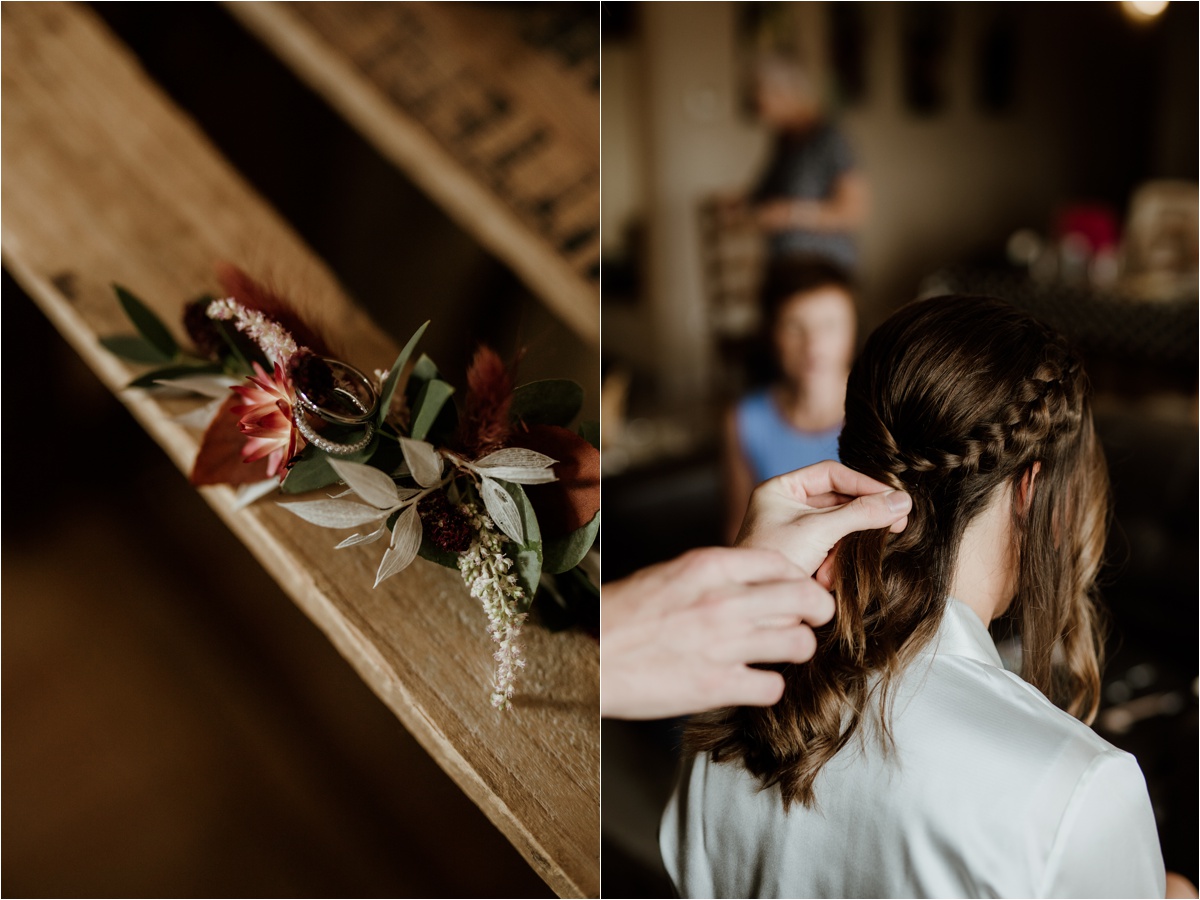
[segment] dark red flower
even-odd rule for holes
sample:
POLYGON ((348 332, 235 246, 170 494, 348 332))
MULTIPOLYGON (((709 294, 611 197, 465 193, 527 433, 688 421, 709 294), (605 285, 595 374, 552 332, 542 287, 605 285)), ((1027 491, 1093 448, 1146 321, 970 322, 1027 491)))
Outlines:
POLYGON ((550 483, 527 485, 523 488, 535 510, 543 539, 560 537, 570 533, 591 521, 600 507, 600 452, 573 431, 558 426, 534 425, 521 428, 512 435, 509 441, 510 446, 522 447, 540 452, 557 460, 553 468, 558 480, 550 483))
POLYGON ((463 552, 471 546, 472 530, 469 522, 461 510, 451 504, 443 492, 436 491, 423 498, 418 504, 418 513, 421 517, 424 534, 434 545, 445 551, 457 553, 463 552))
POLYGON ((209 359, 217 359, 225 346, 216 324, 207 316, 207 310, 211 300, 207 298, 191 302, 185 307, 183 320, 186 331, 201 355, 209 359))
POLYGON ((503 446, 511 433, 509 413, 514 385, 512 374, 495 351, 482 344, 477 351, 467 374, 467 391, 464 403, 464 414, 460 424, 458 445, 469 458, 476 458, 503 446))
POLYGON ((336 386, 332 371, 324 359, 318 356, 308 349, 303 347, 289 360, 288 373, 293 387, 316 403, 321 404, 326 402, 336 386))

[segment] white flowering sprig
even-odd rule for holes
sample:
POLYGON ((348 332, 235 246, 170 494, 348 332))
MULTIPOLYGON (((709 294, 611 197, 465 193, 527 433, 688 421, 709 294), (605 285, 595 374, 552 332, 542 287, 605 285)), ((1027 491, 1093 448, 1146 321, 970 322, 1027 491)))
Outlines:
POLYGON ((514 561, 504 553, 505 541, 497 531, 495 523, 472 502, 461 506, 476 535, 468 550, 458 555, 458 568, 472 597, 480 600, 488 617, 488 632, 497 646, 493 656, 496 662, 491 695, 491 704, 502 711, 508 709, 513 696, 517 671, 525 667, 519 640, 522 627, 526 619, 527 597, 513 569, 514 561))
POLYGON ((298 349, 295 339, 288 330, 258 310, 248 308, 231 297, 212 301, 207 308, 208 317, 217 321, 231 321, 237 330, 247 335, 262 351, 270 362, 285 366, 298 349))
POLYGON ((344 499, 344 494, 326 499, 280 505, 309 522, 329 528, 354 528, 366 524, 377 524, 373 531, 356 533, 338 543, 337 548, 378 541, 386 533, 388 520, 395 516, 390 545, 379 565, 375 585, 410 565, 417 555, 424 536, 418 505, 428 494, 445 489, 457 474, 471 479, 483 499, 486 513, 473 502, 457 505, 468 524, 473 537, 467 549, 457 554, 457 567, 472 596, 481 602, 488 617, 488 632, 497 645, 491 699, 496 708, 507 709, 512 698, 517 671, 524 666, 519 640, 531 596, 522 583, 516 560, 505 551, 506 543, 515 542, 517 554, 534 555, 540 572, 540 534, 535 520, 523 510, 527 502, 516 485, 555 481, 552 457, 524 448, 505 448, 471 461, 422 441, 400 437, 405 466, 396 477, 374 467, 332 458, 330 464, 358 500, 344 499), (395 479, 415 481, 418 487, 401 487, 395 479))

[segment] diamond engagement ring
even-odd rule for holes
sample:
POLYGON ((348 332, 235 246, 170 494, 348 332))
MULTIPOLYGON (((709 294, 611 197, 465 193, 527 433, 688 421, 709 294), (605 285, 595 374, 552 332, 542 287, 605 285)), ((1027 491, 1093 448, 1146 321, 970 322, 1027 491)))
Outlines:
POLYGON ((328 357, 312 356, 305 362, 306 366, 321 367, 320 377, 294 379, 297 402, 293 409, 293 418, 300 433, 309 442, 329 454, 343 456, 359 452, 368 446, 375 433, 374 417, 379 405, 378 395, 370 379, 358 369, 342 361, 328 357), (335 441, 317 432, 309 418, 314 416, 328 423, 340 425, 365 426, 365 431, 358 439, 346 443, 335 441))
POLYGON ((308 411, 329 422, 347 425, 361 425, 374 418, 379 402, 378 395, 370 379, 358 369, 344 362, 328 357, 312 356, 306 365, 324 366, 333 383, 315 397, 311 395, 317 392, 312 386, 300 383, 303 379, 296 379, 296 393, 300 404, 308 411))

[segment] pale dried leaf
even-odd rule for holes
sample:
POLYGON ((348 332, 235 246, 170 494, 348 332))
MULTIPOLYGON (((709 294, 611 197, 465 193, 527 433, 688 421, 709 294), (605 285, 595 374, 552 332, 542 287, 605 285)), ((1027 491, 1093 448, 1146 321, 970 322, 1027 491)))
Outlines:
POLYGON ((263 497, 278 490, 280 486, 280 482, 276 477, 259 482, 239 485, 235 492, 235 502, 234 509, 241 510, 263 497))
POLYGON ((485 476, 482 480, 481 491, 488 514, 502 531, 511 539, 522 546, 525 542, 523 529, 518 505, 512 496, 497 482, 485 476))
POLYGON ((211 398, 226 400, 229 396, 229 388, 241 384, 242 380, 225 375, 197 375, 184 377, 158 380, 154 384, 202 395, 211 398))
POLYGON ((336 545, 334 549, 340 549, 355 545, 362 544, 372 543, 382 538, 387 532, 386 524, 382 524, 375 531, 365 534, 356 533, 345 539, 336 545))
POLYGON ((174 421, 186 427, 202 431, 207 429, 223 405, 225 398, 213 400, 188 412, 173 417, 174 421))
POLYGON ((405 461, 415 481, 423 487, 432 487, 440 480, 442 469, 442 460, 433 445, 427 442, 401 437, 400 442, 405 461))
POLYGON ((396 487, 391 478, 380 470, 370 466, 345 460, 330 458, 329 464, 343 481, 362 499, 379 509, 390 510, 396 507, 400 501, 396 487))
POLYGON ((319 526, 331 528, 353 528, 372 521, 377 521, 387 515, 387 511, 382 511, 374 507, 348 500, 328 499, 322 500, 278 504, 303 519, 319 526))
POLYGON ((558 461, 539 452, 530 449, 513 447, 500 449, 474 461, 473 465, 479 468, 507 467, 530 468, 544 468, 553 464, 558 461))
POLYGON ((399 516, 392 530, 391 548, 403 548, 412 543, 418 549, 422 539, 422 523, 416 506, 412 505, 406 508, 399 516))
POLYGON ((523 484, 536 484, 556 481, 557 477, 551 468, 544 468, 509 466, 493 466, 485 469, 480 469, 479 473, 488 477, 523 484))
POLYGON ((420 519, 415 506, 409 506, 399 517, 393 528, 391 545, 381 561, 374 587, 392 575, 408 567, 416 557, 422 540, 422 528, 420 519))

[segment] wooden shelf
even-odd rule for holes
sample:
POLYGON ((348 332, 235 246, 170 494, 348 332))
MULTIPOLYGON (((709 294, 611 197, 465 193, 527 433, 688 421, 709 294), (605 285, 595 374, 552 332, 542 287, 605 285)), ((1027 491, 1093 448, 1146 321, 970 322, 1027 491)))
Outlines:
POLYGON ((238 2, 226 7, 469 233, 504 262, 578 335, 595 346, 599 340, 599 162, 598 9, 594 38, 584 29, 575 41, 581 52, 566 53, 553 16, 543 5, 321 2, 306 3, 238 2))
MULTIPOLYGON (((47 4, 3 4, 3 263, 86 362, 121 399, 182 470, 191 469, 199 437, 171 417, 191 404, 122 388, 136 372, 100 348, 98 337, 130 330, 108 287, 114 281, 128 285, 169 322, 176 321, 182 302, 214 287, 211 264, 226 259, 275 280, 285 291, 302 285, 309 312, 342 356, 365 368, 388 366, 396 344, 345 296, 331 273, 143 73, 129 53, 84 6, 47 4)), ((239 512, 229 488, 203 489, 206 500, 435 759, 512 842, 550 887, 563 896, 596 896, 599 889, 599 646, 586 635, 526 629, 528 664, 514 710, 498 715, 487 703, 492 660, 483 614, 454 573, 422 561, 372 592, 375 557, 367 547, 333 553, 329 531, 305 524, 267 499, 239 512)))

